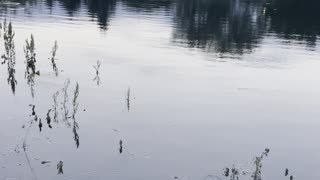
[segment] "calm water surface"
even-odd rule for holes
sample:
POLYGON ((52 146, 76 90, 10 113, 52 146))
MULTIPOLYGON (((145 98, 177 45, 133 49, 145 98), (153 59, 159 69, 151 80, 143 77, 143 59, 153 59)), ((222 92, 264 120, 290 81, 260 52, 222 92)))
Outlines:
MULTIPOLYGON (((318 0, 101 0, 13 0, 0 2, 0 17, 13 23, 16 58, 15 74, 17 81, 15 95, 7 82, 8 74, 6 64, 0 67, 0 179, 32 180, 36 179, 57 180, 103 180, 107 179, 122 180, 163 180, 168 179, 201 180, 208 175, 217 175, 223 179, 223 168, 234 165, 250 173, 253 169, 253 158, 261 154, 265 148, 270 148, 270 155, 263 161, 262 180, 287 179, 283 173, 287 167, 296 179, 318 180, 320 175, 317 171, 320 164, 320 146, 318 142, 320 135, 320 13, 318 0), (41 75, 35 77, 34 98, 25 78, 25 60, 23 48, 30 34, 34 34, 38 69, 41 75), (68 110, 70 115, 74 112, 72 102, 76 83, 79 83, 79 106, 74 119, 69 117, 70 127, 63 119, 63 110, 68 110), (58 91, 58 122, 51 122, 52 128, 48 127, 46 120, 48 110, 54 106, 53 94, 58 91), (49 59, 54 40, 58 40, 57 63, 60 73, 56 78, 49 59), (68 88, 69 100, 63 109, 64 94, 62 90, 67 79, 71 82, 68 88), (94 66, 98 59, 101 63, 98 86, 94 66), (39 119, 28 128, 33 118, 30 104, 35 105, 35 111, 39 119), (63 160, 64 175, 57 175, 57 164, 63 160), (43 126, 40 133, 38 125, 41 117, 43 126), (120 139, 122 143, 122 153, 120 153, 120 139), (76 140, 79 135, 79 148, 76 140), (26 151, 22 150, 25 141, 26 151)), ((4 42, 1 36, 1 54, 4 53, 4 42)), ((252 179, 249 174, 239 179, 252 179)))

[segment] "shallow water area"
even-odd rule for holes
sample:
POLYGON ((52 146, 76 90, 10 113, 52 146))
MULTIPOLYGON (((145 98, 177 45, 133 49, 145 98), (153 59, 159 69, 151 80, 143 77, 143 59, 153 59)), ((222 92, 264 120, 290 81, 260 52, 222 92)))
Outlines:
MULTIPOLYGON (((316 168, 320 165, 320 146, 317 142, 319 134, 320 78, 320 23, 319 2, 312 0, 304 3, 300 0, 148 0, 13 0, 0 2, 0 19, 12 22, 15 48, 15 77, 17 81, 14 94, 9 79, 8 67, 6 63, 0 66, 0 179, 32 180, 37 179, 56 180, 60 179, 91 180, 114 179, 120 180, 137 179, 144 180, 183 179, 231 179, 224 176, 224 168, 235 166, 248 174, 239 176, 241 180, 252 179, 251 174, 254 169, 254 157, 259 156, 267 148, 271 149, 269 155, 263 158, 262 179, 288 179, 292 175, 296 179, 316 180, 320 178, 316 168), (40 71, 40 75, 35 75, 32 87, 25 77, 26 63, 24 48, 32 33, 34 37, 36 57, 36 69, 40 71), (58 71, 57 77, 51 63, 52 50, 56 40, 58 45, 55 60, 58 71), (63 161, 63 174, 58 174, 57 164, 63 161), (285 168, 289 169, 289 176, 284 176, 285 168), (57 115, 54 119, 55 106, 57 115), (51 121, 48 123, 48 113, 51 121)), ((3 30, 1 31, 0 54, 5 54, 3 30)))

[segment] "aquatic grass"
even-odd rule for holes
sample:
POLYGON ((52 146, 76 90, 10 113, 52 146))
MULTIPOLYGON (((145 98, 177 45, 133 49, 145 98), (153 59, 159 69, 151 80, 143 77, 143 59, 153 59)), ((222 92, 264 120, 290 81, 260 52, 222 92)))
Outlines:
MULTIPOLYGON (((15 34, 13 30, 12 24, 11 22, 7 23, 6 19, 3 24, 3 31, 4 31, 3 35, 5 52, 0 58, 4 60, 0 63, 3 64, 7 63, 8 73, 7 83, 11 86, 12 93, 15 94, 16 84, 17 86, 17 81, 15 77, 15 66, 16 62, 15 55, 15 51, 14 38, 15 34)), ((2 28, 2 24, 0 23, 1 28, 2 28)))
POLYGON ((93 65, 94 69, 95 69, 96 75, 94 79, 92 80, 95 81, 96 81, 98 86, 100 85, 100 75, 99 77, 100 73, 99 71, 101 66, 101 62, 98 60, 96 65, 93 65))
POLYGON ((58 122, 58 113, 59 115, 58 108, 58 101, 59 91, 57 91, 57 92, 53 94, 53 103, 54 101, 53 108, 52 106, 54 117, 53 115, 53 120, 54 122, 58 122))
MULTIPOLYGON (((62 119, 65 124, 69 127, 72 127, 73 138, 76 144, 77 148, 79 148, 80 144, 80 138, 78 133, 79 125, 76 120, 76 115, 78 111, 79 104, 78 100, 80 91, 80 87, 78 83, 77 82, 73 92, 73 96, 71 102, 72 108, 72 112, 69 111, 69 102, 70 104, 69 97, 69 89, 71 82, 68 78, 64 83, 64 87, 61 89, 62 97, 63 95, 61 105, 63 106, 61 107, 62 113, 62 119)), ((53 103, 52 109, 49 109, 47 115, 47 122, 49 126, 49 128, 52 128, 50 122, 51 124, 51 118, 49 114, 53 111, 53 121, 57 123, 59 122, 58 118, 59 114, 59 110, 58 112, 59 107, 58 96, 60 95, 60 91, 57 91, 57 92, 53 94, 53 99, 54 105, 53 103)))
POLYGON ((35 86, 35 74, 33 73, 29 74, 26 75, 27 83, 30 87, 31 95, 33 99, 35 95, 34 84, 35 86))
POLYGON ((70 84, 70 80, 68 78, 64 84, 64 88, 62 89, 63 97, 62 107, 63 113, 63 119, 66 124, 70 127, 71 125, 68 119, 69 117, 68 118, 69 114, 69 111, 67 106, 68 100, 69 102, 68 89, 70 84))
POLYGON ((78 123, 75 121, 74 120, 73 127, 72 131, 74 136, 74 140, 76 144, 76 147, 79 148, 80 144, 80 138, 78 132, 77 132, 79 128, 78 123))
POLYGON ((72 100, 73 109, 73 113, 72 117, 75 118, 75 115, 78 109, 79 103, 78 104, 79 90, 79 85, 80 84, 76 83, 76 87, 74 91, 73 102, 72 100))
POLYGON ((76 87, 74 91, 73 102, 72 100, 73 109, 73 113, 72 117, 73 121, 73 131, 72 129, 74 136, 74 140, 76 144, 76 147, 79 148, 80 143, 80 139, 79 135, 77 131, 79 128, 79 126, 76 120, 75 116, 77 112, 79 104, 78 102, 79 92, 79 85, 80 84, 76 83, 76 87))
POLYGON ((14 38, 15 34, 13 30, 12 24, 11 22, 7 23, 6 19, 3 24, 3 37, 4 41, 5 55, 4 53, 1 57, 3 60, 2 64, 4 64, 7 62, 15 63, 15 51, 14 38))
POLYGON ((262 153, 261 155, 254 158, 254 163, 253 161, 254 169, 254 170, 250 172, 247 171, 234 165, 233 164, 231 168, 227 167, 223 169, 223 176, 224 178, 214 175, 208 175, 203 178, 203 180, 207 179, 208 178, 212 178, 221 180, 223 179, 236 180, 240 180, 240 177, 241 175, 246 176, 249 174, 251 174, 251 178, 254 180, 263 180, 261 179, 262 169, 263 159, 269 155, 270 149, 266 148, 262 153))
POLYGON ((58 48, 58 42, 56 41, 55 40, 54 45, 51 51, 51 58, 49 58, 51 61, 52 66, 53 70, 54 71, 56 76, 58 76, 59 72, 58 68, 57 67, 56 62, 57 58, 56 60, 56 55, 58 48))
POLYGON ((35 42, 33 34, 31 34, 30 39, 29 41, 27 38, 25 42, 26 44, 24 48, 25 57, 26 61, 26 73, 29 74, 33 73, 34 74, 38 74, 39 76, 40 72, 38 71, 36 71, 36 59, 35 46, 35 42))
POLYGON ((32 33, 29 41, 27 38, 25 42, 26 44, 24 48, 26 68, 25 73, 25 77, 27 80, 27 84, 30 86, 31 92, 32 97, 34 97, 34 88, 35 82, 34 80, 36 75, 40 75, 40 71, 37 71, 36 68, 36 59, 35 46, 34 35, 33 37, 32 33))
POLYGON ((260 156, 256 157, 255 156, 254 165, 254 172, 252 176, 253 178, 253 180, 261 180, 262 168, 262 162, 265 157, 267 157, 270 151, 270 149, 266 148, 265 150, 260 156))
POLYGON ((93 66, 96 71, 96 75, 99 75, 99 71, 101 66, 101 62, 98 60, 96 65, 93 65, 93 66))

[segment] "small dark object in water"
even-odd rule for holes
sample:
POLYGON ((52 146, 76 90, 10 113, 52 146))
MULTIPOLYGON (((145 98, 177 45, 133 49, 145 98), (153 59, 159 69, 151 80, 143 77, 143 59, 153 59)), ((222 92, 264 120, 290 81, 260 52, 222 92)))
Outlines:
POLYGON ((227 177, 229 176, 230 169, 229 168, 225 168, 224 172, 224 176, 227 177))
POLYGON ((60 161, 57 165, 58 174, 63 174, 63 161, 60 161))
POLYGON ((130 91, 131 93, 130 87, 127 92, 126 103, 127 101, 127 109, 129 113, 130 110, 130 91))
MULTIPOLYGON (((234 166, 231 170, 231 174, 232 172, 231 176, 231 180, 238 180, 239 178, 239 169, 238 169, 235 167, 234 166)), ((256 180, 255 178, 254 180, 256 180)))
POLYGON ((178 179, 180 177, 175 176, 174 179, 178 179))
POLYGON ((50 161, 42 161, 41 164, 46 164, 52 162, 50 161))
POLYGON ((46 116, 47 123, 50 129, 51 127, 52 129, 51 123, 51 119, 50 115, 51 109, 49 109, 47 113, 47 118, 46 116))
POLYGON ((83 111, 86 111, 86 109, 83 109, 83 111))
POLYGON ((120 147, 119 149, 120 155, 123 151, 123 141, 121 139, 119 143, 120 147))
POLYGON ((35 105, 29 105, 32 106, 32 116, 36 115, 35 110, 35 105))
POLYGON ((293 180, 293 176, 290 176, 290 180, 293 180))
POLYGON ((39 120, 39 125, 38 125, 41 133, 42 130, 42 123, 40 118, 39 120))
POLYGON ((288 176, 289 172, 290 171, 286 168, 285 172, 285 176, 288 176))

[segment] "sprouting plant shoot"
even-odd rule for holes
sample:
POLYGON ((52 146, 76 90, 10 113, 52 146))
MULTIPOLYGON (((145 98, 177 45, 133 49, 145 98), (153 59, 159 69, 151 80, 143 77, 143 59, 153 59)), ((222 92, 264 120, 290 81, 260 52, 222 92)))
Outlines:
POLYGON ((99 71, 101 66, 101 62, 98 60, 96 65, 93 65, 94 69, 95 69, 96 75, 94 79, 92 80, 95 81, 96 81, 98 86, 100 85, 100 75, 99 77, 100 72, 99 71))
POLYGON ((96 65, 93 65, 93 66, 96 71, 96 75, 99 75, 99 70, 101 66, 101 62, 98 60, 96 65))

